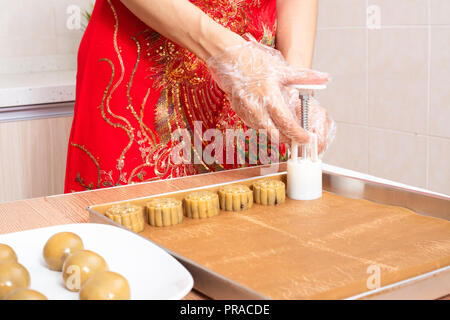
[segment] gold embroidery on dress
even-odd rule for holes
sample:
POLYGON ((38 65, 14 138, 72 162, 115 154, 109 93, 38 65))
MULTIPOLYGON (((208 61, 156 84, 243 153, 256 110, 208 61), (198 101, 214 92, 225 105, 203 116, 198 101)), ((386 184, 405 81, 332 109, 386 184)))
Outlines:
MULTIPOLYGON (((241 128, 243 133, 247 128, 231 108, 229 101, 213 80, 204 62, 186 49, 181 47, 147 27, 129 38, 136 44, 136 59, 126 86, 127 105, 119 110, 130 111, 130 115, 113 113, 110 108, 110 104, 118 87, 122 85, 125 74, 125 67, 118 42, 119 18, 112 1, 107 0, 114 17, 113 47, 120 65, 120 77, 114 85, 115 69, 111 59, 103 58, 99 62, 107 62, 111 68, 111 76, 105 90, 99 106, 103 119, 111 126, 125 131, 128 137, 128 143, 122 150, 117 160, 117 175, 114 170, 107 171, 101 170, 99 163, 85 147, 75 143, 70 145, 83 151, 93 160, 98 172, 97 187, 132 183, 136 181, 149 181, 164 178, 168 178, 224 169, 223 165, 216 163, 207 165, 193 145, 195 137, 200 140, 203 148, 208 144, 200 135, 194 136, 194 121, 202 121, 204 129, 217 128, 225 135, 226 128, 241 128), (188 129, 192 138, 191 152, 199 164, 172 164, 171 151, 175 145, 172 139, 172 132, 176 129, 188 129), (133 100, 132 91, 134 77, 141 64, 145 65, 154 86, 148 88, 138 111, 133 100), (159 94, 154 110, 153 127, 144 121, 144 113, 147 100, 151 92, 159 94), (138 148, 142 162, 132 168, 125 163, 125 156, 134 145, 138 148), (129 122, 134 119, 138 122, 135 127, 129 122), (141 63, 145 58, 148 63, 141 63)), ((266 26, 259 18, 248 14, 250 8, 261 6, 260 0, 247 1, 241 0, 190 0, 216 21, 234 32, 243 35, 250 26, 262 35, 259 40, 265 44, 273 46, 275 37, 275 27, 266 26)), ((86 183, 78 174, 77 181, 84 188, 94 188, 94 182, 86 183)), ((249 154, 244 150, 236 150, 240 153, 249 154)))
MULTIPOLYGON (((100 188, 101 182, 101 171, 100 166, 97 160, 92 154, 92 153, 87 150, 85 146, 74 143, 71 143, 71 146, 78 148, 85 152, 90 158, 94 163, 97 169, 98 175, 97 184, 96 188, 100 188)), ((88 189, 93 189, 94 187, 92 183, 88 185, 85 184, 83 179, 80 175, 78 172, 76 180, 84 187, 88 189)))

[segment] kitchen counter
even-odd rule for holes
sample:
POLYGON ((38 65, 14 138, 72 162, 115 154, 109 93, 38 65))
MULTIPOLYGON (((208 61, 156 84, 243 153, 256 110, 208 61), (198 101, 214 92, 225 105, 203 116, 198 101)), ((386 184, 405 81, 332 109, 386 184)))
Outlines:
POLYGON ((0 74, 0 108, 8 107, 32 105, 47 103, 56 103, 68 101, 74 101, 75 97, 76 70, 59 70, 57 71, 44 71, 28 73, 8 74, 0 74))
MULTIPOLYGON (((168 180, 122 186, 104 189, 38 198, 12 202, 0 203, 0 233, 8 233, 53 225, 88 222, 89 215, 86 209, 89 205, 122 200, 196 187, 254 177, 260 174, 260 168, 246 168, 240 169, 168 180)), ((404 185, 332 166, 324 165, 324 169, 330 172, 351 176, 360 177, 367 180, 405 187, 404 185)), ((206 297, 193 290, 184 299, 205 299, 206 297)), ((286 165, 280 165, 280 171, 285 171, 286 165)), ((408 187, 415 190, 422 191, 424 190, 408 187)), ((440 196, 449 197, 444 195, 440 196)))
POLYGON ((75 95, 76 70, 65 70, 45 71, 10 74, 4 74, 0 73, 0 122, 10 122, 26 120, 44 119, 69 116, 73 115, 75 95))

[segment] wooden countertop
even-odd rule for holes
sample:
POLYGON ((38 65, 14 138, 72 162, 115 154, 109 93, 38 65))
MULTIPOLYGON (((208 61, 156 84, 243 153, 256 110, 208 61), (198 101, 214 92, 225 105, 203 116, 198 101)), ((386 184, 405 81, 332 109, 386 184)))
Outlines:
MULTIPOLYGON (((19 201, 0 203, 0 233, 8 233, 49 226, 54 225, 77 223, 85 223, 89 221, 89 215, 86 208, 91 205, 140 197, 214 184, 254 177, 260 175, 260 168, 244 168, 242 169, 232 170, 175 179, 130 185, 119 187, 45 197, 29 199, 19 201)), ((190 300, 203 299, 207 299, 207 297, 194 290, 184 298, 190 300)), ((281 164, 279 170, 283 172, 286 168, 285 164, 281 164)))
MULTIPOLYGON (((75 223, 85 223, 89 221, 89 215, 86 209, 89 205, 99 204, 108 202, 117 201, 174 191, 249 178, 261 175, 260 168, 246 168, 240 169, 168 180, 145 183, 105 189, 46 197, 29 199, 19 201, 0 203, 0 233, 8 233, 55 225, 75 223)), ((209 298, 194 290, 183 299, 192 300, 208 299, 209 298)), ((287 167, 283 164, 279 166, 279 171, 284 171, 287 167)), ((450 295, 445 298, 449 299, 450 295)))

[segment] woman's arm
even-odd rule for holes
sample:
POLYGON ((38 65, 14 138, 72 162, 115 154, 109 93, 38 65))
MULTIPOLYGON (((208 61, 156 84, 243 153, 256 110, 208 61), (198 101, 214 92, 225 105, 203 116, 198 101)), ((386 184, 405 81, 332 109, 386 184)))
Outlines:
POLYGON ((293 140, 302 143, 310 140, 310 134, 301 128, 295 119, 291 106, 284 99, 283 93, 288 84, 311 84, 328 82, 328 75, 312 71, 299 70, 288 64, 278 51, 255 42, 245 40, 240 36, 217 23, 201 10, 187 0, 121 0, 134 14, 150 27, 169 39, 188 49, 206 62, 208 67, 212 72, 214 78, 221 88, 227 95, 235 112, 246 124, 255 129, 267 129, 271 138, 278 137, 277 131, 283 141, 289 142, 293 140))
POLYGON ((303 68, 311 68, 314 51, 314 45, 316 33, 317 16, 318 8, 318 0, 277 0, 277 5, 278 27, 276 37, 276 48, 281 51, 288 63, 296 67, 303 68))
POLYGON ((202 59, 205 60, 222 52, 229 47, 245 43, 245 40, 237 34, 227 29, 216 22, 201 10, 187 0, 121 0, 123 4, 141 20, 157 32, 192 52, 202 59))

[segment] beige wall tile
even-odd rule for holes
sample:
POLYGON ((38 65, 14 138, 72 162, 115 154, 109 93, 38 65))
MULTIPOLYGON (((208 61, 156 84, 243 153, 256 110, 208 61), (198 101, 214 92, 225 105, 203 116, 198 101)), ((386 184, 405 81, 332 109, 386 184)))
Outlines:
POLYGON ((0 2, 0 57, 11 57, 51 55, 64 53, 65 54, 73 54, 77 52, 79 42, 83 33, 83 29, 73 30, 69 30, 66 26, 66 22, 69 16, 66 10, 68 6, 73 5, 79 6, 81 9, 88 8, 92 0, 6 0, 0 2))
POLYGON ((366 3, 362 0, 319 0, 319 14, 318 27, 321 28, 333 27, 352 26, 366 26, 366 3))
POLYGON ((80 42, 83 34, 80 31, 80 33, 69 36, 58 36, 55 41, 56 45, 56 50, 57 54, 64 55, 77 55, 80 42))
POLYGON ((367 64, 366 53, 367 49, 366 32, 365 28, 359 28, 355 29, 327 30, 320 30, 317 37, 314 64, 314 68, 330 73, 333 78, 326 90, 316 92, 318 98, 323 106, 328 109, 333 118, 340 121, 357 124, 367 124, 368 115, 367 98, 367 87, 366 83, 367 73, 367 64))
POLYGON ((337 134, 334 142, 329 148, 324 156, 324 162, 345 168, 367 173, 368 169, 368 127, 338 123, 337 126, 337 134))
POLYGON ((395 29, 369 30, 369 90, 368 94, 369 102, 369 124, 375 127, 420 133, 426 133, 426 124, 428 100, 427 95, 428 84, 427 77, 428 73, 427 62, 428 55, 427 42, 428 36, 426 28, 395 29))
POLYGON ((429 183, 428 188, 434 191, 439 192, 450 195, 450 139, 439 138, 435 138, 429 137, 429 146, 430 150, 429 159, 429 169, 428 173, 429 177, 429 183))
POLYGON ((428 0, 369 0, 369 5, 378 5, 381 11, 381 26, 404 25, 424 25, 428 23, 428 0))
POLYGON ((55 34, 54 13, 50 0, 42 0, 38 1, 34 0, 6 0, 0 1, 0 36, 11 36, 16 37, 25 36, 31 40, 35 36, 44 35, 49 36, 55 34))
POLYGON ((4 57, 25 57, 36 56, 51 55, 55 54, 56 50, 56 37, 52 36, 39 35, 41 36, 36 36, 31 39, 27 36, 14 37, 10 36, 6 37, 0 37, 0 59, 4 57))
MULTIPOLYGON (((5 74, 18 74, 53 71, 68 70, 76 70, 76 54, 68 54, 66 55, 56 55, 34 56, 22 56, 2 57, 2 63, 0 63, 0 75, 5 74)), ((11 87, 18 85, 16 81, 16 84, 10 83, 11 87)), ((32 78, 35 75, 31 75, 32 78)))
POLYGON ((450 25, 450 1, 448 0, 430 0, 430 23, 433 25, 450 25))
POLYGON ((413 134, 390 131, 372 128, 369 131, 369 174, 376 176, 419 187, 426 187, 426 172, 427 144, 426 137, 413 134))
POLYGON ((430 110, 430 134, 450 138, 450 127, 449 123, 450 119, 450 82, 449 78, 450 72, 450 27, 440 28, 442 27, 432 27, 431 34, 431 62, 430 79, 431 83, 430 110))
POLYGON ((81 16, 81 21, 80 27, 85 24, 85 20, 83 16, 83 11, 90 8, 91 0, 51 0, 54 8, 55 16, 55 23, 56 35, 61 36, 78 37, 78 34, 82 34, 82 29, 69 29, 67 26, 67 22, 69 18, 72 13, 68 13, 68 8, 71 6, 75 6, 79 8, 81 16))

